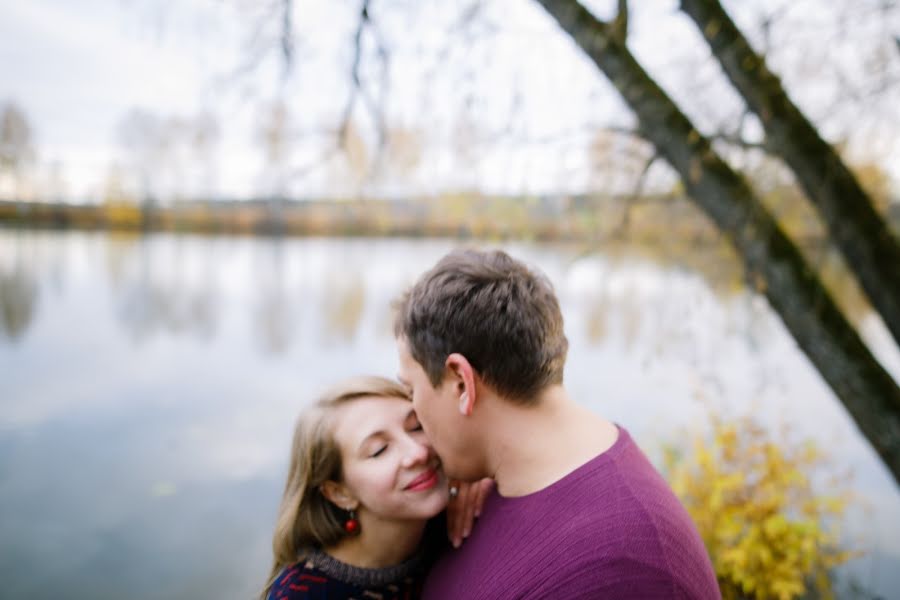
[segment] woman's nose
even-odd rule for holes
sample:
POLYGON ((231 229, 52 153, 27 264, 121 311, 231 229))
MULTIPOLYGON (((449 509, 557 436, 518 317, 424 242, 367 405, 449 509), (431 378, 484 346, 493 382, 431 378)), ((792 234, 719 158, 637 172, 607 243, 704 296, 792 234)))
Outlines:
POLYGON ((412 466, 427 461, 430 454, 430 450, 428 446, 420 441, 408 436, 404 456, 404 466, 412 466))

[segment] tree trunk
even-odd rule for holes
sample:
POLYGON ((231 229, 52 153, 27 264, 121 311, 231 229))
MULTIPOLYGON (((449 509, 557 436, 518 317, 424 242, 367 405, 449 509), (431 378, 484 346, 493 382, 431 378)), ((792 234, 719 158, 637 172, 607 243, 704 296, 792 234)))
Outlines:
POLYGON ((876 210, 870 198, 833 148, 821 138, 817 130, 788 96, 777 76, 768 70, 764 58, 756 53, 717 0, 681 0, 681 7, 696 23, 731 82, 761 121, 767 136, 766 146, 790 166, 808 197, 817 208, 828 227, 830 235, 856 275, 874 307, 879 312, 896 342, 900 345, 900 244, 876 210))
POLYGON ((896 481, 900 483, 900 388, 873 356, 838 308, 815 273, 761 202, 755 196, 748 183, 715 153, 709 141, 696 130, 688 119, 636 61, 625 45, 624 28, 601 22, 575 0, 539 0, 547 11, 610 80, 639 119, 641 132, 679 173, 689 194, 720 228, 741 256, 749 278, 765 295, 801 348, 833 390, 892 473, 896 481))

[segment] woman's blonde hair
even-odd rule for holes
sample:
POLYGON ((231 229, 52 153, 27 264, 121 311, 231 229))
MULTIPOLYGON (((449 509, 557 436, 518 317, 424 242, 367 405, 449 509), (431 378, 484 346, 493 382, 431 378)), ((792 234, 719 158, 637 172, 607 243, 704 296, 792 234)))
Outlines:
POLYGON ((333 436, 333 413, 335 408, 349 401, 365 397, 384 397, 410 400, 407 390, 397 382, 378 376, 361 376, 346 380, 321 395, 297 420, 293 438, 289 470, 273 536, 273 565, 266 585, 259 598, 265 600, 273 583, 284 568, 304 558, 310 551, 334 545, 346 534, 343 525, 345 514, 321 493, 320 488, 325 481, 342 481, 342 459, 339 448, 333 436))

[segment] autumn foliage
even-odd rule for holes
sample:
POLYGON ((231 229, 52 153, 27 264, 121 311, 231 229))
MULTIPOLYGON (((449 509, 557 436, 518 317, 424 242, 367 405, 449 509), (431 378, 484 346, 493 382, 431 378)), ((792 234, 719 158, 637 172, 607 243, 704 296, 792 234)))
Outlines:
POLYGON ((672 449, 666 450, 666 467, 670 483, 691 514, 709 551, 724 599, 748 598, 789 600, 815 592, 817 597, 832 598, 830 573, 833 568, 853 557, 853 553, 841 547, 837 524, 850 497, 839 480, 829 482, 829 494, 818 495, 811 477, 821 471, 823 456, 812 443, 791 444, 789 435, 779 435, 779 443, 773 441, 769 432, 748 416, 728 423, 714 416, 711 440, 696 436, 691 451, 681 454, 672 449))

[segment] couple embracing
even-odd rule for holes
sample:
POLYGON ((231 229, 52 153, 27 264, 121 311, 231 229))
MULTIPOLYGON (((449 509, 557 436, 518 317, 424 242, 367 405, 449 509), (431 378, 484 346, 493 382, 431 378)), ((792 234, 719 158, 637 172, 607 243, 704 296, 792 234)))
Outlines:
POLYGON ((559 303, 547 278, 504 253, 465 250, 449 253, 417 281, 398 302, 394 325, 400 368, 399 383, 376 377, 353 378, 325 395, 301 416, 295 431, 289 473, 273 540, 274 565, 262 597, 275 600, 318 599, 557 599, 631 598, 718 599, 716 579, 702 542, 686 511, 625 429, 601 418, 571 399, 562 384, 567 345, 559 303))

